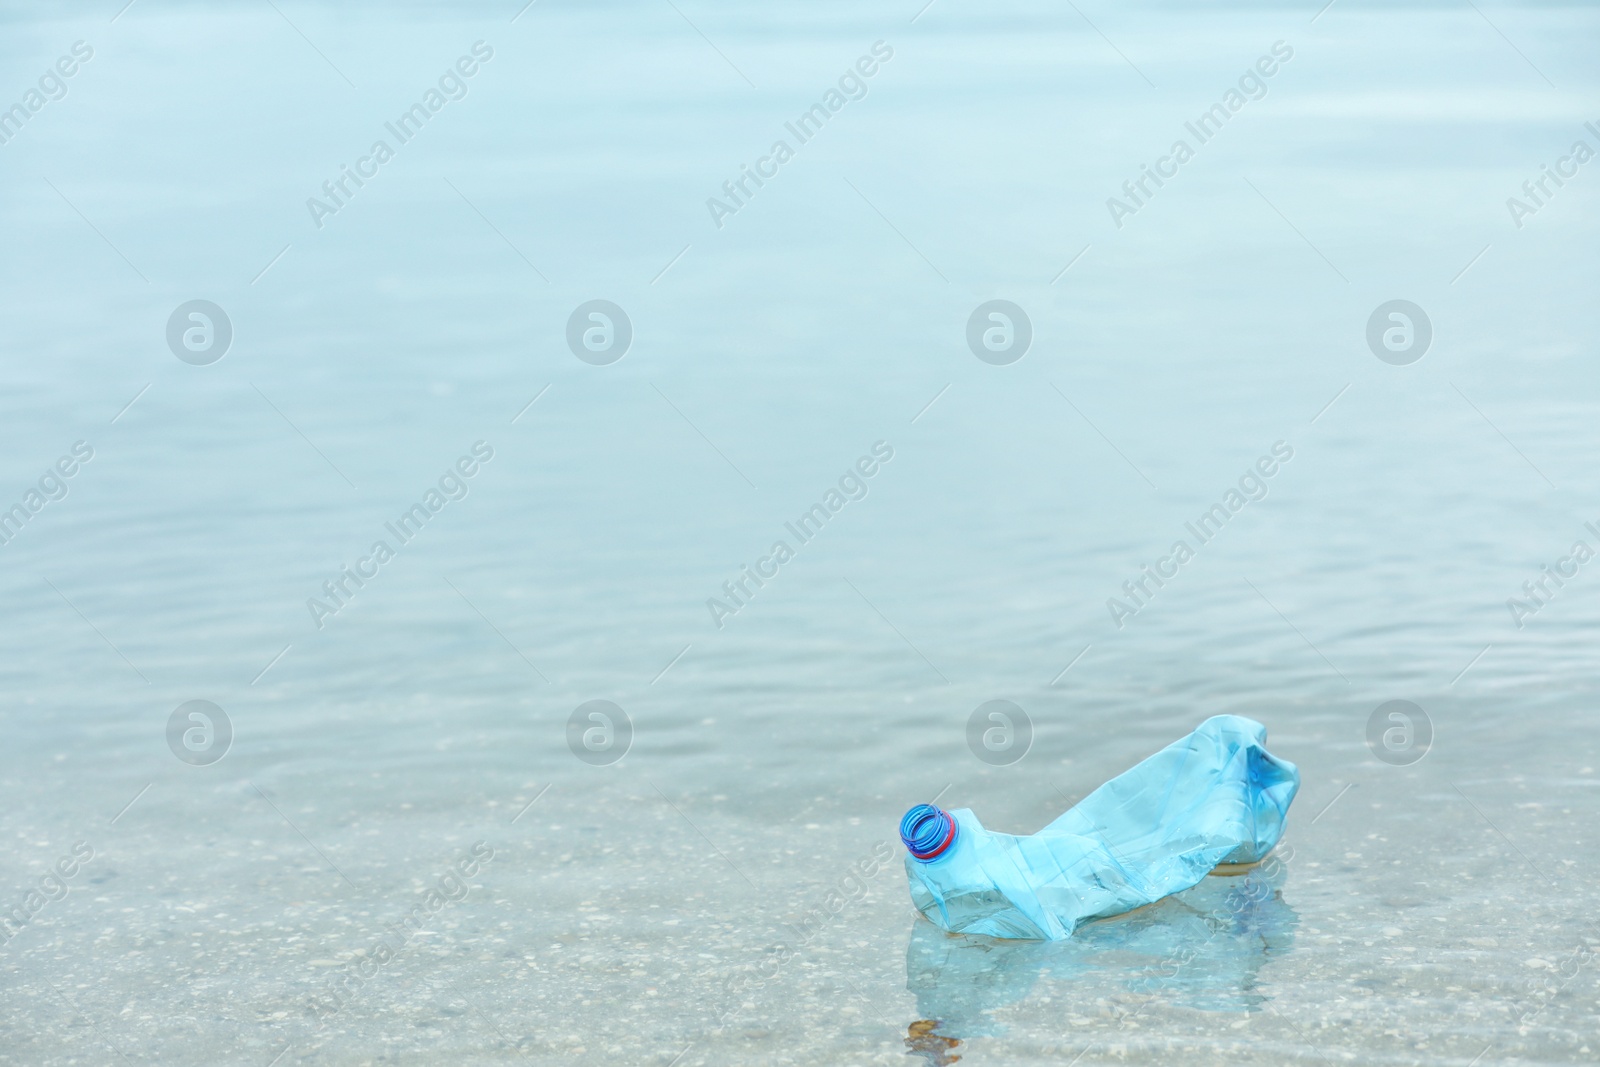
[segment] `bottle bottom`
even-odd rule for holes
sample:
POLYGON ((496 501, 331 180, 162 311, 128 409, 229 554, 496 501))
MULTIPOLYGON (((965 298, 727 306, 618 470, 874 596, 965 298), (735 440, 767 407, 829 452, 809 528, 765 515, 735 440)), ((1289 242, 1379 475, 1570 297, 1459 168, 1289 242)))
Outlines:
POLYGON ((1211 876, 1230 877, 1241 876, 1260 866, 1263 860, 1256 860, 1251 862, 1241 863, 1219 863, 1207 874, 1211 876))

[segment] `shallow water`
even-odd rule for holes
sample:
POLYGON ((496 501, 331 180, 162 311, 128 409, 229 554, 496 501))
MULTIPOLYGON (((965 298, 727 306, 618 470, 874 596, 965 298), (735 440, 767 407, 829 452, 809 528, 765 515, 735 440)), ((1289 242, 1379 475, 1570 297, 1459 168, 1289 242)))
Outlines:
POLYGON ((1600 1059, 1596 905, 1598 563, 1513 614, 1507 603, 1598 528, 1594 163, 1514 221, 1505 201, 1593 134, 1595 11, 1563 5, 1008 6, 565 4, 324 8, 119 2, 72 18, 12 8, 0 16, 0 103, 10 106, 80 39, 94 52, 0 149, 0 281, 6 294, 0 506, 18 502, 77 441, 92 452, 0 549, 5 747, 0 766, 0 893, 27 918, 0 947, 0 1063, 679 1063, 1573 1063, 1600 1059), (1252 715, 1304 776, 1280 873, 1217 880, 1056 946, 949 938, 912 918, 894 824, 913 802, 972 808, 993 828, 1025 833, 1211 713, 1252 715), (705 206, 880 39, 894 55, 718 229, 705 206), (1280 40, 1294 53, 1119 229, 1106 206, 1280 40), (318 228, 307 205, 479 40, 494 54, 318 228), (992 298, 1020 304, 1034 335, 1020 361, 994 366, 967 349, 967 318, 992 298), (634 333, 621 361, 593 366, 567 348, 568 316, 594 298, 622 306, 634 333), (1394 298, 1421 305, 1434 333, 1421 360, 1394 366, 1367 346, 1368 317, 1394 298), (176 307, 203 298, 223 308, 234 336, 220 361, 182 362, 165 335, 176 307), (1032 724, 1023 758, 985 763, 967 744, 969 716, 990 699, 1015 701, 1032 724), (893 456, 804 544, 786 530, 878 444, 893 456), (1284 459, 1212 537, 1186 530, 1281 442, 1284 459), (794 555, 720 621, 706 604, 784 539, 794 555), (322 590, 382 539, 394 555, 335 600, 322 590), (387 530, 466 456, 419 533, 387 530), (1194 553, 1162 587, 1124 593, 1183 538, 1194 553), (184 735, 191 699, 220 706, 233 735, 184 735), (1384 748, 1388 700, 1415 702, 1411 743, 1384 748), (597 699, 623 708, 610 733, 575 709, 597 699))

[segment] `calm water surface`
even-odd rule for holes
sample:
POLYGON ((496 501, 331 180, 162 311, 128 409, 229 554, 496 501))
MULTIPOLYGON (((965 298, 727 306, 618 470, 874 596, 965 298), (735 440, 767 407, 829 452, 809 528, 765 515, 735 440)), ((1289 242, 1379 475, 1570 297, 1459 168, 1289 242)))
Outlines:
POLYGON ((73 11, 14 4, 0 17, 0 105, 28 111, 0 149, 1 503, 28 516, 1 550, 0 906, 19 916, 0 947, 0 1063, 477 1064, 1579 1063, 1600 1059, 1596 817, 1600 812, 1600 575, 1572 547, 1600 548, 1596 267, 1596 134, 1595 10, 1581 5, 1019 5, 534 3, 458 7, 141 3, 73 11), (1024 833, 1211 714, 1252 715, 1304 774, 1281 869, 1208 883, 1057 945, 950 938, 912 916, 894 823, 916 801, 973 808, 989 827, 1024 833), (1022 359, 995 366, 968 350, 968 316, 994 298, 1021 306, 1033 333, 1022 359), (633 335, 623 359, 594 366, 568 349, 568 316, 596 298, 623 308, 633 335), (1421 360, 1394 366, 1368 348, 1368 317, 1396 298, 1423 308, 1433 335, 1421 360), (968 716, 1003 698, 1032 723, 1023 758, 996 766, 967 747, 968 716), (220 361, 176 359, 167 322, 189 300, 220 305, 233 335, 220 361), (801 142, 786 128, 866 58, 825 124, 801 142), (1411 734, 1368 745, 1369 719, 1389 700, 1412 701, 1411 734), (840 508, 804 543, 786 528, 835 489, 840 508), (175 708, 198 699, 223 709, 206 731, 175 708), (1203 141, 1185 127, 1220 102, 1228 118, 1203 141), (718 213, 743 165, 770 174, 718 213), (429 118, 402 141, 387 128, 420 101, 429 118), (1220 502, 1228 520, 1203 541, 1187 528, 1220 502), (610 700, 610 729, 574 709, 610 700))

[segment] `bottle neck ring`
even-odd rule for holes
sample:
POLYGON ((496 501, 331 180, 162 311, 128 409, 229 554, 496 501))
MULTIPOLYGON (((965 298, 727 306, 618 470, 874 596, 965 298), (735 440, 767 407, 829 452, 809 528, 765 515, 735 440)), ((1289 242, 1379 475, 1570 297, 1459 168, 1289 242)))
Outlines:
POLYGON ((953 817, 946 811, 930 804, 918 804, 910 809, 902 819, 899 830, 902 841, 912 856, 921 861, 927 862, 944 853, 954 841, 957 833, 957 825, 953 817))

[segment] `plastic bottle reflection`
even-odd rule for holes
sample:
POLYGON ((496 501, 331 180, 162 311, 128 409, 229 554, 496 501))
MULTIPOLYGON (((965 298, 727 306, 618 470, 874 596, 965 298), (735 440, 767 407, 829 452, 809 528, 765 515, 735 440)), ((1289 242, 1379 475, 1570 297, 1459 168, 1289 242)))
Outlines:
MULTIPOLYGON (((1064 942, 1019 941, 946 933, 920 917, 913 923, 907 953, 907 989, 916 996, 919 1019, 908 1026, 907 1051, 938 1067, 958 1062, 962 1041, 1005 1032, 993 1013, 1028 996, 1041 975, 1065 986, 1052 1001, 1077 1005, 1071 1014, 1110 1014, 1112 1026, 1130 1020, 1158 999, 1198 1010, 1225 1012, 1256 1011, 1267 998, 1258 988, 1258 974, 1268 961, 1290 950, 1299 916, 1282 897, 1286 857, 1275 856, 1237 876, 1209 876, 1196 887, 1121 916, 1088 924, 1064 942), (1086 994, 1098 999, 1093 1008, 1080 1004, 1086 994)), ((1063 1019, 1062 1034, 1071 1029, 1063 1019)))

